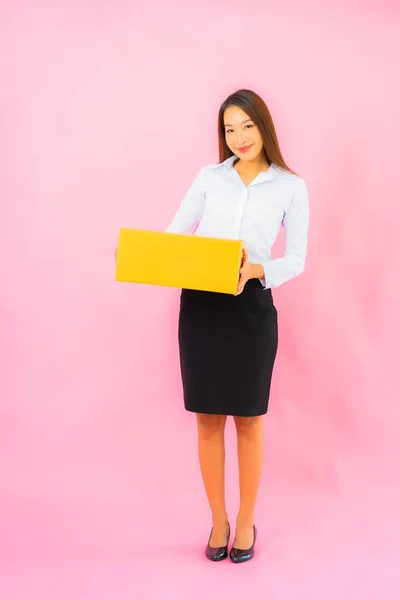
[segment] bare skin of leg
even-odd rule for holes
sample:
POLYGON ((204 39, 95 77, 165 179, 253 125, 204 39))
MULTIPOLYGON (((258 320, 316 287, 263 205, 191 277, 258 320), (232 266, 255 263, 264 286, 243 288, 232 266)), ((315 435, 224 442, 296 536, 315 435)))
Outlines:
POLYGON ((201 472, 206 492, 212 515, 213 532, 210 541, 210 546, 217 548, 226 545, 228 532, 228 520, 225 502, 225 428, 227 416, 221 415, 196 414, 198 430, 198 449, 201 472))
POLYGON ((262 472, 264 453, 264 424, 262 416, 256 417, 234 417, 237 433, 237 440, 239 471, 240 497, 240 507, 236 524, 236 534, 234 542, 234 546, 239 549, 248 549, 252 546, 254 537, 253 530, 255 506, 262 472))

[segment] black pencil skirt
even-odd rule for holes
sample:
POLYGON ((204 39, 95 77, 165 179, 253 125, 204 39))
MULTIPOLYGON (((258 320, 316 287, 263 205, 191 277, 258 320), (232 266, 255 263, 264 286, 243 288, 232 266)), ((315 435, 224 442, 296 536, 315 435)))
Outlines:
POLYGON ((185 409, 196 413, 241 416, 257 416, 265 414, 268 409, 271 381, 278 343, 277 313, 271 290, 264 290, 258 278, 247 281, 243 292, 239 296, 210 292, 183 289, 181 293, 178 336, 181 371, 185 409))

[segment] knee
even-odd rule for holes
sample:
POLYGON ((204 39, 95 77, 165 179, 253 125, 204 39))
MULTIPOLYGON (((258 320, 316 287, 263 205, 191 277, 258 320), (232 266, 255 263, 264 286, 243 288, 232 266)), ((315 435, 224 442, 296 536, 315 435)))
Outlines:
POLYGON ((226 419, 227 417, 223 415, 201 414, 197 414, 197 420, 200 433, 204 436, 210 436, 216 433, 223 432, 225 427, 226 419))
POLYGON ((252 435, 255 429, 260 425, 262 417, 239 417, 235 416, 234 419, 235 424, 238 434, 247 435, 252 435))

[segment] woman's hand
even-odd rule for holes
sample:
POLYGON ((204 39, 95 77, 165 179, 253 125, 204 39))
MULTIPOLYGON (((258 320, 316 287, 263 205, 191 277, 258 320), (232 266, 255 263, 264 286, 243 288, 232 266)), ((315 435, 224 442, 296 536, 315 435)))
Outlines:
POLYGON ((248 261, 248 256, 247 252, 245 248, 243 248, 243 253, 242 257, 241 268, 239 272, 240 275, 237 289, 236 296, 241 294, 246 284, 249 279, 253 278, 252 269, 252 265, 248 261))
POLYGON ((236 296, 241 294, 248 280, 253 279, 259 278, 260 279, 265 277, 264 269, 261 264, 254 264, 248 262, 248 256, 247 252, 245 248, 243 248, 243 253, 239 279, 237 291, 236 296))

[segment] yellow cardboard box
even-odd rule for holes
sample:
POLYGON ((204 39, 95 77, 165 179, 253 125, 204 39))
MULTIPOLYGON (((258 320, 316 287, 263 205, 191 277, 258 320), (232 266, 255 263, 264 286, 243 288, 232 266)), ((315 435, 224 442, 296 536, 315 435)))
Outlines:
POLYGON ((218 292, 232 294, 236 294, 242 255, 243 242, 239 240, 223 239, 188 234, 178 234, 126 228, 120 228, 116 266, 116 280, 120 282, 130 282, 146 284, 218 292))

